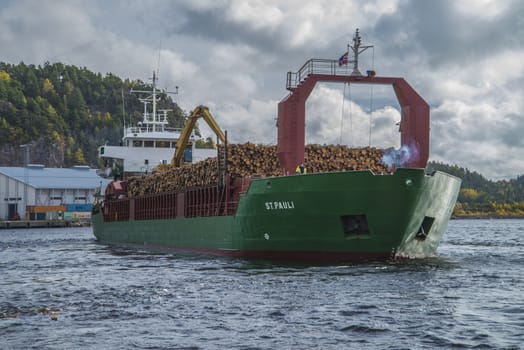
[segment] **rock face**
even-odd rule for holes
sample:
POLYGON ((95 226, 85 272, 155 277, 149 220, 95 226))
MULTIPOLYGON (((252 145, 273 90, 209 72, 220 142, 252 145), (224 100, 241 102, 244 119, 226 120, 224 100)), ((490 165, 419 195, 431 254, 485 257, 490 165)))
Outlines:
MULTIPOLYGON (((209 158, 198 163, 185 165, 177 168, 169 165, 161 166, 152 174, 133 177, 128 180, 128 195, 132 197, 165 192, 179 191, 188 188, 217 184, 219 180, 219 174, 217 158, 209 158)), ((306 158, 304 164, 308 173, 356 170, 363 170, 368 169, 376 173, 388 173, 392 171, 381 162, 384 151, 372 147, 358 148, 350 148, 346 146, 332 145, 306 145, 306 158)), ((279 176, 283 174, 279 164, 275 146, 256 145, 251 143, 231 144, 227 146, 227 171, 232 179, 250 177, 254 175, 264 177, 279 176)))
MULTIPOLYGON (((31 145, 29 149, 29 159, 28 163, 38 164, 42 164, 48 167, 64 167, 64 153, 62 149, 54 145, 50 145, 42 139, 31 142, 31 145)), ((5 144, 0 144, 0 166, 7 166, 20 167, 24 166, 26 153, 25 149, 21 148, 19 144, 5 144)))

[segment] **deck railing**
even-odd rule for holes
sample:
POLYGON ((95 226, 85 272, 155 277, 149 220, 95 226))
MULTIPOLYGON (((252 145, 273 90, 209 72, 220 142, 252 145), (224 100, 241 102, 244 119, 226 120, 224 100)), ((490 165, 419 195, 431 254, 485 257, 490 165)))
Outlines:
POLYGON ((126 198, 127 199, 118 199, 104 202, 102 210, 104 217, 104 221, 128 221, 130 216, 130 200, 126 198))
POLYGON ((175 192, 148 195, 139 197, 109 200, 105 200, 103 208, 104 221, 154 220, 169 219, 173 219, 179 217, 200 217, 234 215, 238 205, 238 200, 225 200, 221 189, 217 186, 202 187, 204 188, 189 189, 179 193, 175 192), (183 196, 182 201, 179 203, 179 195, 183 196), (183 204, 183 208, 178 208, 179 204, 183 204))
POLYGON ((341 75, 350 76, 353 72, 351 67, 347 65, 339 66, 338 60, 324 59, 310 59, 296 72, 288 72, 287 75, 286 89, 291 90, 295 88, 303 82, 309 75, 314 74, 337 75, 341 75))
POLYGON ((165 219, 174 218, 176 217, 177 201, 177 194, 173 192, 169 193, 156 194, 140 197, 134 199, 134 216, 135 220, 165 219))

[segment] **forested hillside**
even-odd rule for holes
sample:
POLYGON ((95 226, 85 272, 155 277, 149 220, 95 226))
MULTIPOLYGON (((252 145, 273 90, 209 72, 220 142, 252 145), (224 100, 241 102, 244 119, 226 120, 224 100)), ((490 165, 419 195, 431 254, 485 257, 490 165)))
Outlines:
MULTIPOLYGON (((126 124, 135 123, 142 119, 143 106, 136 94, 130 94, 129 90, 150 90, 151 85, 139 80, 124 80, 110 73, 104 75, 92 72, 86 69, 59 63, 46 63, 42 66, 27 65, 23 63, 15 65, 0 62, 0 166, 22 166, 24 162, 24 150, 19 146, 30 143, 30 162, 42 164, 48 167, 66 167, 82 164, 98 167, 97 148, 104 143, 118 144, 122 136, 124 109, 126 114, 126 124)), ((488 180, 479 174, 460 167, 432 162, 428 164, 428 171, 441 170, 461 178, 463 183, 455 213, 459 215, 524 215, 524 175, 512 180, 495 182, 488 180)), ((161 94, 158 109, 173 109, 168 115, 170 126, 181 128, 186 117, 184 113, 168 95, 161 94)), ((207 146, 212 146, 212 141, 208 140, 207 146)))
MULTIPOLYGON (((20 145, 30 143, 30 162, 43 164, 49 167, 59 167, 86 164, 94 167, 98 166, 97 147, 107 142, 117 144, 122 136, 123 118, 123 110, 126 110, 126 123, 140 121, 143 108, 136 94, 129 94, 130 89, 149 90, 151 86, 141 81, 124 80, 110 73, 104 75, 92 72, 86 69, 59 63, 46 63, 42 66, 26 65, 22 63, 16 65, 0 63, 0 164, 4 166, 22 166, 24 161, 24 152, 20 145)), ((171 126, 181 127, 184 119, 183 112, 168 95, 162 93, 158 108, 174 110, 168 116, 171 126)))

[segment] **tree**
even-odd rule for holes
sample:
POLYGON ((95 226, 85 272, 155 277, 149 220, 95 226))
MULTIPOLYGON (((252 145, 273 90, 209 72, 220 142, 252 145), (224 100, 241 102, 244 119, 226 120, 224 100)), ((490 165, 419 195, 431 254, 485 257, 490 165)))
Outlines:
POLYGON ((213 149, 216 148, 216 144, 215 143, 211 137, 207 137, 205 140, 201 139, 196 140, 195 143, 196 147, 199 148, 213 149))
POLYGON ((472 188, 464 188, 460 190, 460 194, 459 195, 461 199, 460 202, 474 202, 478 200, 479 196, 479 195, 478 191, 472 188))
POLYGON ((82 149, 79 148, 74 152, 72 160, 73 165, 85 165, 86 163, 86 161, 82 149))
POLYGON ((2 81, 9 82, 10 80, 11 79, 9 74, 5 71, 4 70, 0 70, 0 81, 2 81))

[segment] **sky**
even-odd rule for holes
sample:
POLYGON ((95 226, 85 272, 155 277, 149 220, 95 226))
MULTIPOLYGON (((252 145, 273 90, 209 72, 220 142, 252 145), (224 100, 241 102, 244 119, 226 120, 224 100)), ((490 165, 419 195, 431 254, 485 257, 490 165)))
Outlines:
MULTIPOLYGON (((286 96, 286 75, 288 71, 296 72, 310 58, 338 59, 346 50, 358 27, 364 44, 374 46, 360 55, 360 71, 374 69, 379 76, 403 77, 431 106, 430 160, 459 165, 493 180, 511 179, 524 173, 524 2, 520 0, 341 0, 186 0, 77 0, 0 0, 0 61, 40 65, 57 62, 83 67, 102 74, 111 73, 126 78, 148 81, 155 70, 159 77, 158 86, 171 92, 178 86, 178 94, 171 97, 188 113, 200 104, 207 105, 221 129, 227 130, 229 141, 235 143, 276 144, 277 133, 276 124, 278 102, 286 96)), ((323 83, 316 86, 306 104, 306 143, 343 144, 353 147, 400 147, 400 136, 396 124, 400 119, 399 106, 391 87, 366 85, 323 83)), ((200 123, 204 136, 212 136, 212 132, 200 123)))

